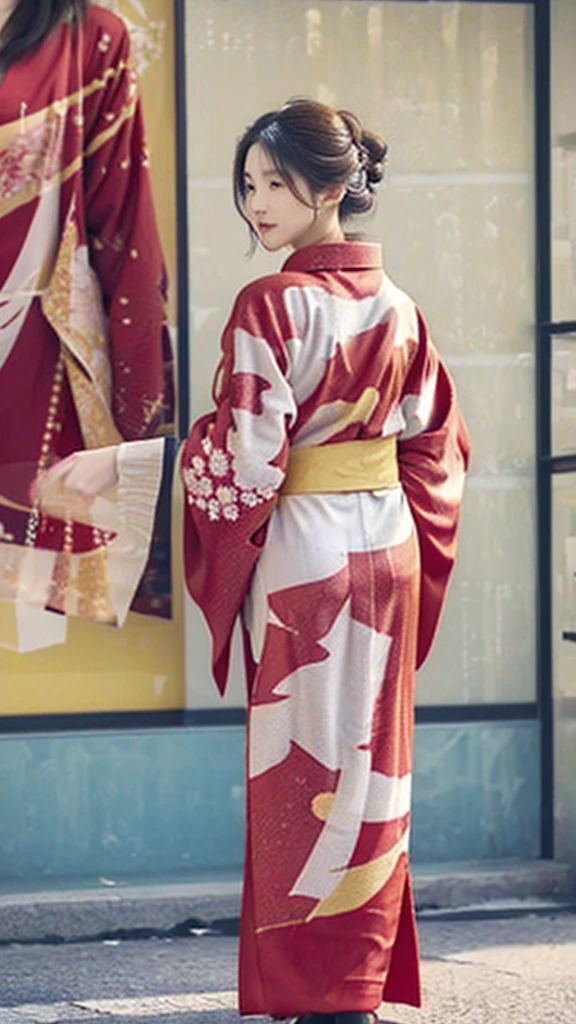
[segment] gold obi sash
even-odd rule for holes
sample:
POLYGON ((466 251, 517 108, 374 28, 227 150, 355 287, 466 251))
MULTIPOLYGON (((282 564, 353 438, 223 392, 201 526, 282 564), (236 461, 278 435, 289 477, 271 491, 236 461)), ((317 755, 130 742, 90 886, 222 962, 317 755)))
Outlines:
POLYGON ((396 436, 366 440, 359 440, 314 446, 291 450, 286 476, 280 494, 359 492, 395 488, 399 483, 399 478, 396 448, 396 436))

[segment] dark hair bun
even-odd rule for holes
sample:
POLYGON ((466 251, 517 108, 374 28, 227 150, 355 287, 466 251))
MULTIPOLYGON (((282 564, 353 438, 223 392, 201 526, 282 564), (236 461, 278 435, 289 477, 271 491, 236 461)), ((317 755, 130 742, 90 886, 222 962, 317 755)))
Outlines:
POLYGON ((349 132, 353 143, 357 150, 359 166, 356 174, 352 176, 348 189, 341 203, 341 214, 343 218, 355 214, 367 213, 373 208, 375 201, 375 189, 382 182, 385 172, 385 162, 388 146, 382 137, 362 127, 358 118, 347 110, 339 110, 338 113, 349 132))
POLYGON ((385 163, 388 147, 384 140, 379 136, 367 130, 362 130, 361 147, 366 154, 366 162, 365 167, 367 174, 369 184, 377 185, 383 180, 385 172, 385 163))

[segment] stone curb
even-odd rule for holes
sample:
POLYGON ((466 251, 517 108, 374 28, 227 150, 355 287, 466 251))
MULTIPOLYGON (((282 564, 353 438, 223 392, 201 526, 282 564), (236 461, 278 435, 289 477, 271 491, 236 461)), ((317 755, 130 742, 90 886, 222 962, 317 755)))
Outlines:
MULTIPOLYGON (((0 943, 95 941, 113 937, 136 938, 154 934, 188 935, 227 923, 232 932, 240 914, 242 882, 238 881, 168 882, 135 885, 125 884, 102 888, 78 888, 66 891, 15 892, 0 894, 0 943)), ((576 904, 576 875, 569 865, 546 861, 444 865, 414 869, 414 887, 417 910, 424 915, 437 912, 464 911, 468 908, 511 907, 530 910, 538 902, 560 907, 576 904)))
POLYGON ((456 909, 489 901, 514 901, 533 900, 559 902, 573 902, 576 898, 576 872, 571 865, 552 861, 535 860, 531 861, 507 861, 486 863, 445 865, 416 869, 414 873, 415 900, 418 910, 439 909, 456 909))

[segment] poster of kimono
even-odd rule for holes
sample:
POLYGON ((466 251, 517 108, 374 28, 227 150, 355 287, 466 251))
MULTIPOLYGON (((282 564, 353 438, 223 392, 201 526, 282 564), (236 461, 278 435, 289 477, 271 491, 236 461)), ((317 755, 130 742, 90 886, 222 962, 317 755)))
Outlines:
MULTIPOLYGON (((156 604, 155 614, 130 614, 122 630, 76 617, 62 622, 59 642, 43 642, 42 625, 18 621, 27 611, 3 601, 0 611, 0 714, 13 720, 32 716, 107 713, 138 711, 164 711, 182 707, 184 690, 181 624, 177 609, 171 608, 169 531, 153 552, 156 559, 159 551, 168 575, 160 573, 152 560, 135 604, 139 611, 150 611, 150 604, 156 604), (19 640, 23 634, 35 640, 27 646, 19 640)), ((131 58, 137 71, 142 101, 156 214, 169 284, 167 311, 168 328, 175 347, 177 321, 176 134, 175 4, 160 0, 99 0, 99 4, 124 19, 130 34, 131 58)), ((173 425, 168 424, 165 432, 173 432, 173 425)))

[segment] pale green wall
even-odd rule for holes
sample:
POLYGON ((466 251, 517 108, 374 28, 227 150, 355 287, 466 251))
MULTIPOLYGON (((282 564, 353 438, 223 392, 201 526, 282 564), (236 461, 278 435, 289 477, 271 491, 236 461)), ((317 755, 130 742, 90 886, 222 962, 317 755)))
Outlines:
MULTIPOLYGON (((244 801, 244 728, 234 726, 62 734, 4 736, 0 742, 0 882, 116 879, 231 872, 240 875, 243 855, 244 801)), ((417 727, 413 846, 414 860, 422 863, 451 860, 538 856, 540 795, 539 790, 538 724, 529 722, 417 727)))

